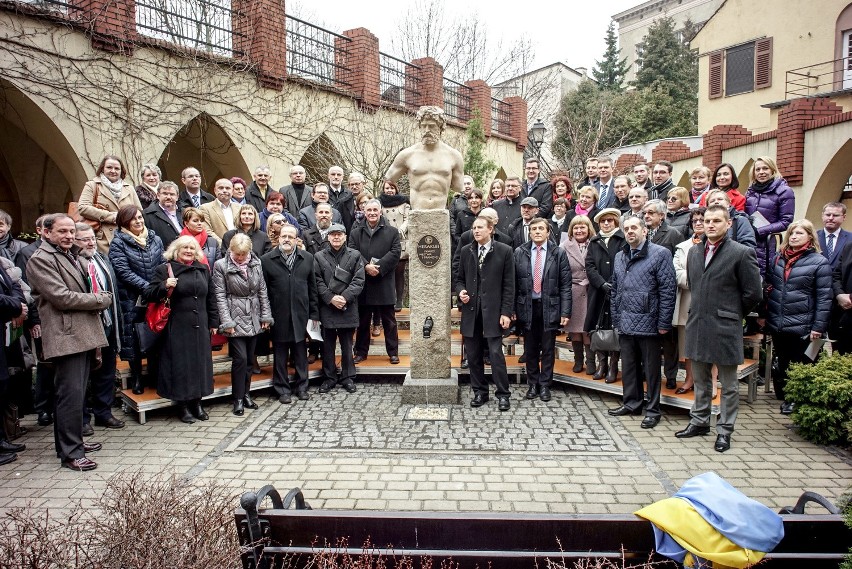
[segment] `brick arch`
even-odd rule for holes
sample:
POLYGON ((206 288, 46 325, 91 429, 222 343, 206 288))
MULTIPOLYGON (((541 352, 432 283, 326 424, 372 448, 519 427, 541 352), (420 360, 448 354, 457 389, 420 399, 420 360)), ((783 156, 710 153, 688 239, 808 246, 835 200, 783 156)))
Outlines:
POLYGON ((821 213, 823 204, 834 201, 840 201, 845 185, 852 175, 852 137, 839 148, 831 159, 826 164, 815 185, 805 212, 805 217, 815 222, 821 219, 821 213))
POLYGON ((220 124, 212 117, 206 113, 202 112, 189 121, 176 132, 164 149, 158 161, 158 165, 163 173, 163 179, 175 181, 180 187, 180 176, 183 169, 191 166, 197 168, 202 176, 202 186, 211 189, 217 179, 237 176, 247 179, 251 178, 251 171, 240 151, 220 124))

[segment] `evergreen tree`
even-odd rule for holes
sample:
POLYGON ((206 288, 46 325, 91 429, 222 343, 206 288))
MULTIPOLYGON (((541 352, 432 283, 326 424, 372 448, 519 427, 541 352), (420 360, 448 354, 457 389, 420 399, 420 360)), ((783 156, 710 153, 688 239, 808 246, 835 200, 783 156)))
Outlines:
POLYGON ((602 61, 596 61, 595 66, 592 71, 592 76, 598 84, 601 89, 619 92, 623 90, 623 83, 629 67, 627 63, 627 58, 619 59, 619 51, 617 43, 617 37, 615 33, 614 22, 610 22, 606 35, 606 47, 602 61))
POLYGON ((464 165, 464 173, 472 177, 476 188, 483 189, 490 174, 497 170, 497 165, 491 160, 487 159, 484 150, 486 141, 480 110, 474 109, 472 118, 468 122, 466 131, 467 137, 467 141, 464 165))

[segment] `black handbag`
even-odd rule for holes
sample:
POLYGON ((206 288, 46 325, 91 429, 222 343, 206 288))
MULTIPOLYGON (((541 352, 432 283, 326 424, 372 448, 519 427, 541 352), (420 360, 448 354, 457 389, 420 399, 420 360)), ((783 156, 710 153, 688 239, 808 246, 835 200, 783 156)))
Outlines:
POLYGON ((138 322, 133 324, 139 344, 140 355, 147 355, 158 345, 162 332, 159 333, 152 331, 147 322, 138 322))
POLYGON ((611 325, 604 322, 604 317, 609 311, 609 306, 610 302, 608 298, 602 307, 595 329, 589 332, 591 340, 590 346, 592 351, 597 352, 605 352, 620 351, 620 347, 618 333, 611 325))

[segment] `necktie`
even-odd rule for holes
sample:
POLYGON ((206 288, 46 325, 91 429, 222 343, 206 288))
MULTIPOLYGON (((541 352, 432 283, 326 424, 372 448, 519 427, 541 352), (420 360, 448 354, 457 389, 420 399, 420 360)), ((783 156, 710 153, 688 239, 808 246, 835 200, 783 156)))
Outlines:
POLYGON ((826 249, 827 257, 830 259, 833 253, 834 247, 834 241, 835 235, 833 234, 829 234, 827 240, 827 245, 826 249))
POLYGON ((717 245, 710 244, 708 243, 705 253, 705 268, 708 266, 713 256, 716 246, 717 245))
POLYGON ((192 198, 193 203, 196 208, 200 207, 200 196, 198 195, 193 195, 192 198))
POLYGON ((484 259, 486 253, 486 249, 485 246, 480 246, 479 252, 478 265, 480 270, 481 270, 484 259))
POLYGON ((543 251, 541 246, 536 246, 536 258, 534 268, 533 293, 541 295, 541 281, 542 263, 543 251))
POLYGON ((89 262, 88 266, 88 270, 91 287, 93 293, 99 293, 99 288, 96 273, 93 262, 89 262))
POLYGON ((603 209, 608 204, 609 198, 609 189, 607 184, 602 184, 600 188, 600 197, 597 206, 599 209, 603 209))

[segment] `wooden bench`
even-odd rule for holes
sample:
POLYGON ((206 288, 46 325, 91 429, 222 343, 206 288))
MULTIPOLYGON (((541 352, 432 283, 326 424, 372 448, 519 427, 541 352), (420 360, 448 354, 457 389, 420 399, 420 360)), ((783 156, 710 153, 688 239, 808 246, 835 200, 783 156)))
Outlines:
MULTIPOLYGON (((549 566, 548 561, 572 569, 574 561, 599 558, 612 559, 620 568, 622 558, 627 566, 666 559, 654 553, 655 543, 651 523, 634 515, 582 515, 359 511, 311 510, 298 489, 293 489, 282 499, 273 486, 266 486, 257 493, 250 492, 243 495, 235 519, 240 543, 244 550, 242 560, 244 569, 297 569, 320 566, 316 556, 338 559, 343 556, 396 557, 397 563, 402 556, 416 559, 414 567, 423 567, 422 561, 431 558, 431 567, 440 567, 443 560, 457 562, 460 568, 535 569, 549 566), (271 501, 272 509, 260 509, 266 499, 271 501)), ((785 536, 776 549, 767 555, 761 566, 776 568, 806 567, 810 569, 836 568, 852 544, 852 532, 831 504, 820 496, 806 493, 796 506, 782 510, 785 536), (814 500, 829 509, 829 514, 804 514, 804 505, 814 500)), ((397 564, 387 560, 388 568, 397 564)))

